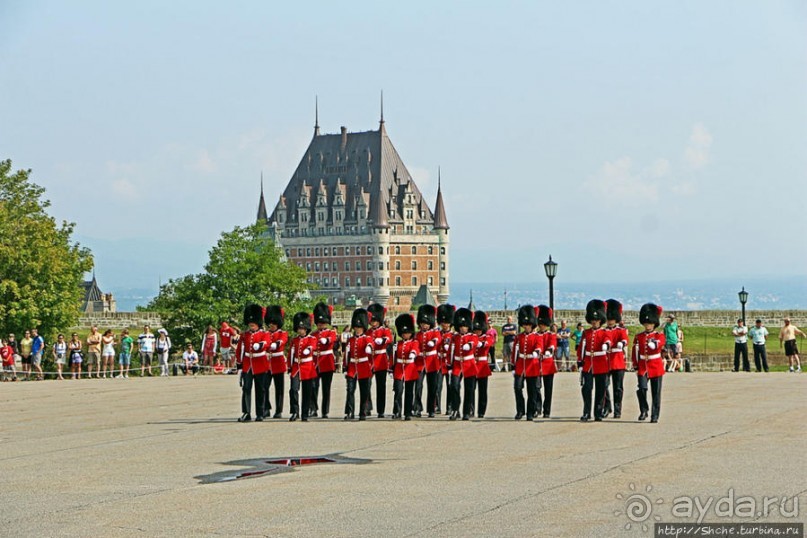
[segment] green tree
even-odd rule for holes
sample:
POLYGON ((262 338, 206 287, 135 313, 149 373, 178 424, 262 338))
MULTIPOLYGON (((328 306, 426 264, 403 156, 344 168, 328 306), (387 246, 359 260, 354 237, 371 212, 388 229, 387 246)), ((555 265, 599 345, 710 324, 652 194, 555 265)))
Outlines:
POLYGON ((0 335, 13 331, 19 333, 26 328, 38 327, 43 335, 50 336, 57 331, 76 325, 84 292, 80 286, 84 274, 92 268, 93 261, 89 250, 71 241, 75 223, 62 222, 60 226, 46 211, 51 203, 42 197, 46 190, 30 181, 31 170, 19 170, 13 173, 11 160, 0 161, 0 335))
POLYGON ((259 223, 248 227, 237 227, 230 232, 223 233, 217 243, 209 252, 209 259, 202 273, 171 280, 162 286, 159 295, 144 309, 159 312, 175 343, 188 339, 195 344, 208 324, 216 325, 222 321, 229 321, 241 326, 245 304, 254 303, 262 305, 277 304, 285 309, 289 318, 298 310, 311 310, 313 301, 308 294, 310 287, 306 281, 306 272, 295 264, 283 260, 282 253, 269 235, 265 224, 259 223))

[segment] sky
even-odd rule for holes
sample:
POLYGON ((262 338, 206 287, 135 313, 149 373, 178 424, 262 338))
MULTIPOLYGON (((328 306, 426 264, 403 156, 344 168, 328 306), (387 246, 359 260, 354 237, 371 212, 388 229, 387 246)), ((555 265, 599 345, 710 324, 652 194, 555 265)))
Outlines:
POLYGON ((761 277, 773 279, 807 274, 807 247, 802 245, 807 174, 807 2, 766 1, 376 2, 120 2, 1 0, 0 5, 0 157, 33 171, 32 180, 47 189, 54 217, 76 223, 76 239, 93 251, 101 288, 147 287, 200 270, 220 233, 254 222, 262 173, 268 206, 273 207, 312 138, 316 98, 322 132, 377 130, 382 89, 387 132, 430 205, 436 198, 438 166, 451 230, 451 279, 456 282, 527 282, 545 279, 542 264, 551 255, 559 263, 557 281, 639 281, 761 277))

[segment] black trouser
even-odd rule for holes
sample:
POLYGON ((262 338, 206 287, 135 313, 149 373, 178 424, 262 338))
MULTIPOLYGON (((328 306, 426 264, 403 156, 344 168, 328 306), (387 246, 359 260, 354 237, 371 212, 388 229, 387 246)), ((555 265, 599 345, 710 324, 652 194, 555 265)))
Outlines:
MULTIPOLYGON (((331 391, 331 386, 334 372, 324 372, 319 374, 319 381, 318 386, 321 386, 322 392, 321 410, 323 418, 329 414, 331 391)), ((314 391, 314 399, 316 400, 317 393, 314 391)))
POLYGON ((450 374, 449 393, 449 399, 448 406, 452 412, 459 412, 461 403, 461 385, 462 375, 456 375, 450 374))
POLYGON ((542 409, 543 415, 548 417, 550 415, 552 402, 554 378, 554 374, 546 375, 539 378, 539 383, 543 383, 544 395, 542 409))
POLYGON ((417 380, 408 380, 404 382, 404 417, 411 417, 413 413, 414 399, 417 380))
POLYGON ((266 415, 268 415, 271 409, 271 405, 269 403, 269 390, 274 380, 275 387, 275 414, 279 415, 282 414, 284 403, 284 399, 285 373, 280 373, 276 374, 267 374, 267 383, 265 393, 265 402, 264 406, 266 415))
POLYGON ((316 378, 305 380, 302 381, 302 408, 301 417, 304 419, 308 418, 316 402, 316 399, 314 391, 316 382, 316 378))
POLYGON ((439 380, 441 376, 439 369, 438 371, 426 373, 427 395, 427 411, 430 415, 435 413, 438 406, 439 408, 439 396, 437 392, 439 380))
POLYGON ((532 418, 537 414, 540 405, 539 400, 539 377, 526 377, 527 399, 527 417, 532 418))
POLYGON ((591 417, 592 405, 592 391, 594 384, 594 377, 593 373, 584 371, 581 375, 582 377, 581 391, 583 399, 583 416, 587 417, 591 417))
MULTIPOLYGON (((625 370, 614 370, 609 373, 613 388, 613 411, 616 417, 617 416, 621 415, 623 395, 624 391, 623 385, 624 383, 624 376, 625 370)), ((607 409, 610 411, 610 405, 607 409)))
POLYGON ((424 411, 423 404, 423 399, 422 399, 424 380, 426 376, 425 368, 419 372, 418 380, 416 380, 414 396, 413 410, 415 414, 420 414, 424 411))
MULTIPOLYGON (((652 398, 652 406, 651 419, 658 420, 660 414, 662 382, 663 376, 649 379, 652 398)), ((649 408, 647 400, 648 379, 647 375, 638 377, 638 384, 637 395, 639 402, 640 411, 645 414, 648 413, 649 408)))
MULTIPOLYGON (((182 370, 184 374, 187 374, 189 369, 191 370, 193 374, 197 374, 199 370, 199 368, 198 364, 194 364, 189 368, 185 365, 180 365, 180 369, 182 370)), ((766 369, 767 371, 767 366, 766 369)))
POLYGON ((525 415, 525 401, 523 392, 525 379, 524 376, 514 376, 514 388, 516 407, 516 413, 519 417, 525 415))
POLYGON ((450 378, 449 374, 443 374, 442 370, 438 379, 437 398, 437 405, 436 412, 441 412, 441 408, 440 403, 442 395, 443 389, 445 386, 446 396, 446 414, 448 414, 450 410, 450 378))
MULTIPOLYGON (((290 404, 290 413, 293 415, 300 415, 299 395, 300 385, 299 373, 290 378, 290 386, 289 390, 290 404)), ((308 416, 308 409, 303 409, 304 416, 308 416)))
POLYGON ((477 378, 478 398, 477 415, 479 418, 483 418, 486 412, 487 405, 488 401, 488 383, 489 377, 483 377, 477 378))
POLYGON ((739 365, 740 355, 742 355, 742 362, 744 371, 750 371, 750 365, 749 361, 747 343, 739 343, 735 342, 734 351, 734 369, 735 371, 739 370, 739 365))
POLYGON ((315 415, 318 411, 319 407, 317 401, 320 383, 318 378, 313 378, 311 385, 311 391, 308 408, 309 412, 309 416, 315 415))
POLYGON ((465 377, 464 382, 463 414, 463 418, 468 417, 472 414, 475 399, 476 377, 465 377))
POLYGON ((256 417, 263 417, 264 413, 264 390, 266 386, 268 374, 255 374, 251 371, 242 371, 242 414, 251 415, 251 404, 253 385, 255 389, 255 397, 256 417))
POLYGON ((404 386, 404 381, 401 379, 393 379, 393 415, 397 417, 401 416, 402 410, 402 405, 404 386))
POLYGON ((608 377, 608 373, 603 373, 599 374, 594 374, 594 414, 595 418, 603 418, 605 414, 606 404, 606 393, 608 377))
POLYGON ((357 383, 359 387, 359 413, 360 417, 365 417, 370 397, 370 378, 362 379, 357 379, 354 377, 347 377, 347 394, 345 408, 345 414, 351 417, 355 416, 355 392, 357 383))
POLYGON ((376 385, 376 410, 379 415, 385 415, 386 397, 386 390, 387 370, 382 371, 376 371, 374 374, 376 385))
POLYGON ((767 356, 765 344, 753 344, 754 360, 757 373, 758 372, 763 370, 766 372, 768 372, 767 356))

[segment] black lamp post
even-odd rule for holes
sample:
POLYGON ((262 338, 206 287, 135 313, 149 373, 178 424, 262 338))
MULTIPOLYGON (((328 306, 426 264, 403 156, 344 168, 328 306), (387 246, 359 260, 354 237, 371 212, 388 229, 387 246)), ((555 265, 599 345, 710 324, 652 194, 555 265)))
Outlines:
POLYGON ((553 281, 556 275, 557 271, 557 263, 553 261, 551 255, 550 255, 549 259, 544 265, 546 275, 549 281, 549 306, 554 312, 554 296, 553 281))
POLYGON ((737 293, 741 304, 742 312, 742 317, 744 326, 746 322, 746 315, 745 306, 748 300, 748 293, 743 286, 741 291, 737 293))

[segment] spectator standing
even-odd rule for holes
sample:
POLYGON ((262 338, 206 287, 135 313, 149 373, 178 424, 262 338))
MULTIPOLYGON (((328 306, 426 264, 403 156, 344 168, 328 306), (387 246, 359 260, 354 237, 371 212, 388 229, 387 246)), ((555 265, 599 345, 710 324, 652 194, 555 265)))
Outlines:
POLYGON ((513 322, 513 316, 507 316, 507 322, 502 326, 503 344, 502 356, 503 358, 503 367, 505 371, 512 370, 512 364, 509 362, 512 354, 513 346, 518 330, 517 326, 513 322))
POLYGON ((159 335, 155 342, 155 347, 161 372, 160 377, 168 377, 168 359, 171 346, 171 341, 166 330, 162 328, 158 330, 159 335))
POLYGON ((561 320, 561 326, 557 330, 557 338, 558 346, 556 352, 556 360, 560 361, 561 370, 567 372, 571 371, 570 348, 570 344, 571 330, 568 328, 566 320, 561 320))
POLYGON ((87 340, 87 352, 86 356, 87 362, 87 368, 88 378, 93 378, 93 367, 97 365, 96 377, 100 379, 101 361, 101 348, 102 336, 99 331, 97 326, 93 326, 87 340))
POLYGON ((183 375, 187 375, 189 370, 190 370, 195 377, 199 369, 199 359, 198 354, 194 351, 192 343, 188 343, 182 357, 183 359, 183 364, 182 368, 183 372, 183 375))
POLYGON ((487 341, 490 345, 489 352, 489 364, 491 368, 495 368, 496 363, 495 356, 495 345, 498 339, 498 333, 495 327, 491 324, 485 334, 487 335, 487 341))
POLYGON ((202 365, 212 371, 212 367, 217 363, 216 358, 216 354, 218 346, 218 335, 212 325, 208 325, 205 332, 202 337, 201 347, 202 355, 202 365))
POLYGON ((0 358, 2 361, 3 375, 2 380, 7 382, 9 373, 11 374, 11 381, 16 382, 17 380, 15 365, 15 355, 13 347, 7 342, 4 343, 0 338, 0 358))
POLYGON ((10 346, 12 349, 14 354, 15 364, 16 366, 16 361, 21 359, 19 346, 19 342, 15 339, 15 335, 12 333, 10 333, 6 341, 6 345, 10 346))
POLYGON ((143 332, 138 337, 138 346, 141 365, 141 377, 145 375, 146 371, 148 367, 148 375, 151 376, 151 367, 155 346, 156 337, 151 331, 150 326, 146 325, 145 324, 143 332))
POLYGON ((238 329, 229 325, 227 322, 222 322, 219 333, 220 339, 220 346, 221 360, 225 368, 230 369, 232 366, 232 359, 233 338, 237 333, 238 329))
POLYGON ((44 338, 38 334, 38 329, 34 328, 31 332, 33 342, 31 348, 31 367, 37 371, 37 380, 43 380, 43 372, 41 366, 42 358, 45 346, 44 338))
POLYGON ((801 368, 796 339, 797 334, 803 337, 807 336, 800 330, 796 326, 791 324, 790 318, 784 318, 784 325, 779 334, 780 346, 784 343, 785 353, 789 361, 789 372, 801 372, 801 368))
POLYGON ((82 347, 82 344, 76 332, 71 335, 71 340, 68 345, 71 369, 72 379, 80 379, 83 359, 83 355, 81 351, 82 347))
POLYGON ((103 378, 112 378, 114 375, 115 343, 115 336, 112 330, 108 329, 103 335, 101 339, 102 348, 101 363, 99 366, 99 377, 101 377, 101 369, 103 369, 103 378))
POLYGON ((120 352, 119 357, 120 373, 115 377, 120 378, 124 378, 128 379, 128 373, 130 368, 132 351, 134 346, 134 340, 129 334, 128 329, 124 329, 121 335, 120 352))
POLYGON ((750 365, 748 357, 747 340, 748 331, 744 324, 743 320, 741 318, 737 320, 737 325, 733 328, 732 333, 735 337, 734 356, 734 366, 732 371, 735 372, 739 371, 740 357, 742 355, 743 370, 750 373, 750 365))
MULTIPOLYGON (((580 322, 578 322, 575 330, 572 334, 571 338, 575 341, 575 353, 577 356, 579 349, 582 340, 583 330, 583 324, 580 322)), ((577 367, 576 363, 571 365, 571 371, 576 371, 577 367)))
POLYGON ((33 342, 30 331, 26 330, 22 339, 20 342, 20 351, 22 366, 22 375, 26 380, 31 372, 31 350, 33 342))
POLYGON ((58 334, 57 339, 52 348, 52 353, 57 369, 58 380, 64 380, 63 375, 63 370, 68 354, 68 346, 63 334, 58 334))
POLYGON ((669 368, 678 362, 680 358, 680 354, 678 350, 678 342, 679 327, 673 314, 669 314, 666 321, 662 326, 666 342, 664 350, 663 349, 665 364, 665 371, 669 371, 669 368))
POLYGON ((763 371, 768 372, 769 370, 767 362, 766 343, 767 337, 769 333, 767 329, 763 325, 761 319, 756 319, 755 326, 749 329, 749 334, 752 340, 753 346, 755 368, 757 372, 763 371))

